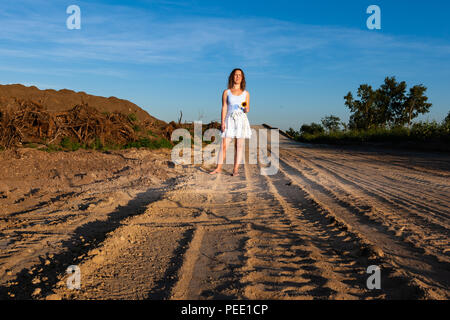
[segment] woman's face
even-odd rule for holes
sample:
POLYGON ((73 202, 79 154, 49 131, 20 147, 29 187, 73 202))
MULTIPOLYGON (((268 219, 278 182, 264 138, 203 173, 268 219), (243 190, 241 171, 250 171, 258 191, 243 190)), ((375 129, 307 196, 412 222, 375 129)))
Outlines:
POLYGON ((242 72, 239 70, 237 70, 234 74, 234 83, 236 84, 240 84, 242 81, 242 72))

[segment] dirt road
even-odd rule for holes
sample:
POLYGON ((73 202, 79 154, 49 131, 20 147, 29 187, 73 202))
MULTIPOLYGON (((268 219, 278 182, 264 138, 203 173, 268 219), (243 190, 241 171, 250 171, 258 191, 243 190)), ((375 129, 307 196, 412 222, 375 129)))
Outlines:
MULTIPOLYGON (((57 236, 40 233, 41 240, 34 249, 39 260, 22 260, 30 246, 20 239, 3 243, 8 252, 0 257, 1 268, 8 277, 1 277, 0 298, 78 299, 448 299, 450 295, 450 248, 449 243, 450 155, 438 154, 302 145, 280 136, 280 165, 277 175, 265 176, 260 174, 261 164, 246 164, 238 177, 230 176, 232 165, 225 165, 223 175, 210 176, 206 167, 192 165, 168 169, 170 179, 157 185, 152 181, 138 181, 132 189, 121 171, 117 170, 114 187, 105 179, 103 186, 129 194, 119 210, 110 211, 117 198, 111 196, 100 220, 99 213, 84 214, 85 221, 71 229, 69 223, 55 219, 54 224, 68 228, 66 234, 59 228, 62 244, 55 246, 53 254, 42 243, 57 236), (81 290, 67 290, 65 269, 70 265, 78 265, 81 272, 81 290), (381 289, 368 290, 366 282, 368 277, 367 267, 377 265, 381 272, 381 289)), ((12 218, 18 212, 6 214, 11 229, 12 218)), ((142 160, 129 172, 146 166, 142 160)), ((68 198, 66 206, 73 207, 74 200, 68 198)), ((92 201, 105 199, 97 194, 92 201)), ((6 233, 9 229, 4 225, 0 232, 6 233)), ((20 226, 15 226, 15 234, 19 234, 20 226)), ((90 191, 99 190, 97 185, 90 191)))

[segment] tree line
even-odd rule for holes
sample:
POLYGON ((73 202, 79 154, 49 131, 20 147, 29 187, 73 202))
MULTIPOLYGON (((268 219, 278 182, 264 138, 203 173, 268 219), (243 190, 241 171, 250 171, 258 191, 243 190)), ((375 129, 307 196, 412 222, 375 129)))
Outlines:
POLYGON ((359 87, 357 93, 359 100, 354 99, 351 91, 344 97, 346 106, 350 109, 351 115, 349 125, 349 129, 361 129, 382 128, 408 125, 409 127, 413 119, 422 114, 428 113, 433 104, 427 102, 428 98, 425 94, 427 88, 422 85, 416 85, 410 88, 407 94, 407 86, 405 81, 397 82, 396 77, 387 77, 379 89, 375 90, 369 85, 364 84, 359 87))
MULTIPOLYGON (((398 82, 396 77, 386 77, 383 84, 376 90, 371 85, 365 84, 360 85, 356 92, 357 98, 350 92, 344 97, 345 105, 350 111, 350 118, 348 123, 342 122, 339 117, 332 115, 322 118, 321 123, 303 124, 297 134, 291 127, 287 132, 294 136, 305 134, 321 134, 339 131, 380 129, 389 129, 406 126, 411 127, 413 119, 417 118, 419 115, 428 113, 433 105, 428 100, 426 93, 427 89, 423 84, 415 85, 408 90, 407 85, 405 81, 398 82)), ((450 111, 449 114, 444 122, 450 122, 450 111)))

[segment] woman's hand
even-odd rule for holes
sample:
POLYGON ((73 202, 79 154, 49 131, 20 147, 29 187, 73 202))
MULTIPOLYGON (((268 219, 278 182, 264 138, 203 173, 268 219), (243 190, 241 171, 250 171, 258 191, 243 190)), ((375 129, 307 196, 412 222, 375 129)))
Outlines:
POLYGON ((245 113, 249 113, 250 109, 250 95, 248 91, 247 90, 246 105, 244 113, 245 111, 245 113))
POLYGON ((225 132, 226 128, 226 124, 224 122, 221 124, 221 128, 222 132, 225 132))

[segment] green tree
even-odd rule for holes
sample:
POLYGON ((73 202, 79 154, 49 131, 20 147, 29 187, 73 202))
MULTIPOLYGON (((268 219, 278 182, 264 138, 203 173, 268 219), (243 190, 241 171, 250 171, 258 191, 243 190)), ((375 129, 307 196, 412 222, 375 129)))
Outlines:
POLYGON ((404 104, 407 98, 405 94, 407 85, 404 81, 398 83, 395 77, 386 77, 383 84, 376 92, 376 102, 377 116, 376 123, 378 127, 386 127, 386 125, 403 125, 404 104))
POLYGON ((375 126, 376 112, 376 93, 369 84, 363 84, 358 88, 357 95, 361 100, 355 100, 351 92, 350 92, 344 97, 345 101, 345 105, 351 110, 349 111, 353 113, 351 116, 349 125, 351 129, 367 129, 375 126))
POLYGON ((351 114, 349 124, 349 129, 369 129, 390 126, 403 126, 407 124, 411 125, 411 121, 419 115, 429 112, 432 104, 427 102, 428 98, 425 94, 427 88, 422 85, 417 85, 409 89, 408 95, 406 95, 406 82, 397 82, 396 77, 386 77, 380 88, 374 91, 370 85, 364 84, 359 87, 357 94, 360 99, 356 101, 350 91, 344 98, 346 106, 350 109, 351 114))
POLYGON ((407 122, 410 127, 412 119, 416 118, 419 114, 423 114, 428 113, 432 105, 431 103, 427 103, 428 97, 424 95, 427 89, 424 85, 417 85, 411 88, 408 96, 405 102, 401 119, 399 124, 403 125, 407 122))
POLYGON ((445 119, 444 120, 444 125, 446 125, 450 126, 450 111, 449 111, 445 119))
POLYGON ((311 123, 310 125, 305 124, 301 126, 300 131, 301 134, 313 134, 311 135, 318 134, 326 132, 325 131, 323 127, 319 124, 315 123, 311 123))
POLYGON ((292 137, 297 138, 299 136, 299 132, 294 130, 293 128, 288 128, 290 129, 285 132, 288 134, 292 137))
POLYGON ((340 129, 340 118, 336 116, 332 115, 322 118, 321 122, 324 128, 329 132, 339 131, 340 129))

